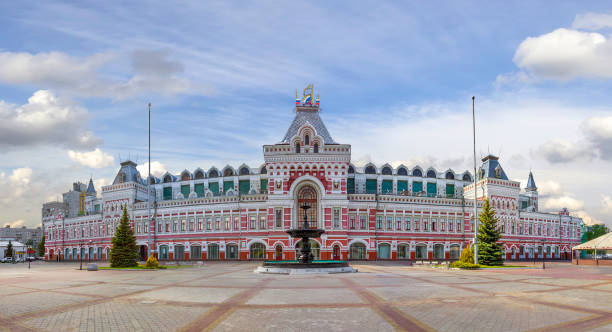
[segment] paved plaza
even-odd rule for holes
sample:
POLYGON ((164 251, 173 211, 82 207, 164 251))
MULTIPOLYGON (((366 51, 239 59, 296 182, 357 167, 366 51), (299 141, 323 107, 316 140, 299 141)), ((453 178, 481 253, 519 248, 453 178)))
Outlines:
POLYGON ((197 267, 174 270, 146 271, 103 270, 94 272, 78 271, 78 264, 35 262, 29 271, 26 264, 1 264, 0 270, 0 330, 13 331, 255 331, 391 331, 396 330, 417 331, 426 330, 449 331, 612 331, 612 268, 574 266, 564 263, 548 263, 546 269, 517 269, 462 271, 428 267, 377 263, 353 264, 360 273, 308 276, 270 275, 253 273, 256 263, 208 263, 197 267))

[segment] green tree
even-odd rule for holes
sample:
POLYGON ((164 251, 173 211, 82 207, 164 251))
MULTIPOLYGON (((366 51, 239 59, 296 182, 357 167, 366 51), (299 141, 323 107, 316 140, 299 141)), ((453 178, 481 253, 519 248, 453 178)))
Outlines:
POLYGON ((491 207, 488 199, 486 198, 483 209, 479 217, 480 225, 478 228, 478 234, 477 238, 478 244, 478 256, 479 264, 484 265, 503 265, 502 254, 502 247, 500 243, 498 243, 501 237, 501 233, 497 225, 497 218, 495 217, 496 211, 491 207))
POLYGON ((45 236, 43 235, 40 242, 38 244, 38 248, 37 246, 38 252, 38 256, 40 257, 44 257, 45 251, 45 236))
POLYGON ((33 246, 34 242, 32 238, 31 238, 27 240, 25 244, 27 245, 25 246, 33 246))
POLYGON ((6 257, 13 257, 13 246, 11 241, 10 239, 6 248, 5 258, 6 257))
POLYGON ((111 267, 134 267, 138 265, 138 261, 139 255, 135 237, 130 225, 126 206, 124 206, 123 213, 119 224, 116 230, 115 235, 112 240, 112 245, 110 253, 110 263, 111 267))
POLYGON ((589 241, 592 240, 609 232, 609 231, 608 227, 603 224, 595 224, 590 227, 590 230, 585 232, 584 240, 583 242, 589 241))

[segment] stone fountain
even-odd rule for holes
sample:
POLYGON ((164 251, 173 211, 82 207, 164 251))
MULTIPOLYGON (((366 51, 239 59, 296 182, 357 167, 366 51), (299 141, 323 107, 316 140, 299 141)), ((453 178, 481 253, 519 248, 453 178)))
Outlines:
POLYGON ((313 256, 311 252, 310 238, 319 238, 325 231, 321 229, 313 228, 309 227, 307 212, 311 207, 307 205, 300 206, 304 211, 304 222, 302 228, 291 229, 286 231, 292 238, 300 238, 302 244, 300 252, 295 261, 266 261, 254 271, 261 273, 290 274, 316 274, 339 273, 358 272, 350 266, 347 261, 321 261, 313 261, 313 256))

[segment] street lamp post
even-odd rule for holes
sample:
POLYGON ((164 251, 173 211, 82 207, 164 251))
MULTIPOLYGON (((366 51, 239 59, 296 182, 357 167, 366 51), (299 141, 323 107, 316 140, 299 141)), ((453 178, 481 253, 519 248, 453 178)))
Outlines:
POLYGON ((151 194, 150 190, 151 174, 151 159, 150 155, 151 147, 151 102, 148 105, 148 166, 147 189, 147 208, 148 212, 147 225, 147 259, 151 254, 151 219, 150 206, 151 194))
POLYGON ((475 96, 472 97, 473 133, 473 150, 474 172, 473 176, 474 178, 474 210, 473 214, 474 222, 474 263, 478 265, 478 248, 477 241, 478 225, 477 202, 477 184, 476 177, 477 179, 476 166, 476 156, 475 133, 475 106, 474 108, 475 100, 475 96))
POLYGON ((545 269, 545 262, 546 254, 548 254, 544 251, 544 247, 545 241, 544 239, 541 239, 543 251, 542 263, 542 268, 545 269))
POLYGON ((29 255, 28 257, 30 249, 30 247, 32 246, 28 245, 26 247, 26 258, 28 261, 28 268, 29 270, 31 265, 30 263, 31 261, 29 255))
POLYGON ((83 242, 82 238, 79 243, 79 251, 80 265, 80 269, 78 270, 82 270, 83 253, 82 246, 83 248, 83 242))

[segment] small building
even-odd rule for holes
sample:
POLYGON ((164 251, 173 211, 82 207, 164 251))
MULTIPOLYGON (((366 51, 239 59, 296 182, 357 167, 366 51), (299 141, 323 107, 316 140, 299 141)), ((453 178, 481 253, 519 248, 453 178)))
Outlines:
POLYGON ((21 260, 25 257, 26 253, 26 248, 25 244, 22 243, 17 241, 11 241, 0 240, 0 260, 2 260, 6 257, 8 244, 11 242, 12 246, 13 253, 12 257, 15 259, 21 260))

